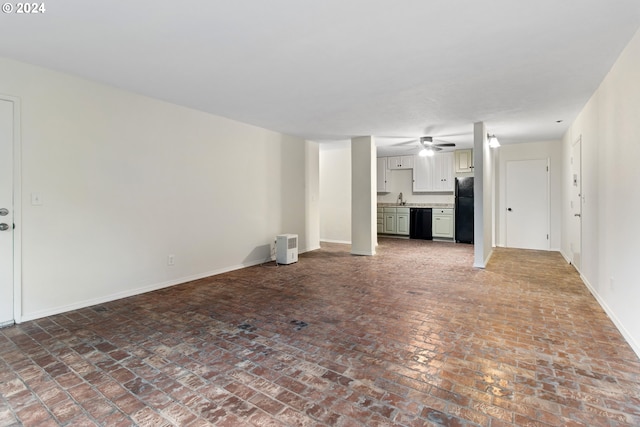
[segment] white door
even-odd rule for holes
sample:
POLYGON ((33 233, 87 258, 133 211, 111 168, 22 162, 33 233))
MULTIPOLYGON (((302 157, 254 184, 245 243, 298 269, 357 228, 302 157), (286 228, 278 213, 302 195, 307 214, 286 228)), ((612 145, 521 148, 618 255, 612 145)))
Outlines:
POLYGON ((535 160, 508 161, 506 165, 506 247, 549 250, 549 208, 548 185, 548 159, 535 160))
POLYGON ((12 324, 14 320, 13 303, 14 305, 13 260, 13 181, 13 102, 0 99, 0 326, 12 324))
POLYGON ((582 208, 581 163, 581 137, 572 145, 571 162, 571 172, 572 182, 570 202, 571 213, 570 224, 570 230, 569 234, 570 238, 571 262, 579 272, 581 267, 581 240, 582 208))

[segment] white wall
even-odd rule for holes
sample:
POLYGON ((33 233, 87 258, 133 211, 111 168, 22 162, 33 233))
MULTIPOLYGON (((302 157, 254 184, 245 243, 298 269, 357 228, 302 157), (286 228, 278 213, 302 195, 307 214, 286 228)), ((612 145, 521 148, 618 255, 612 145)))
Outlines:
POLYGON ((301 251, 319 247, 317 226, 306 222, 314 216, 313 195, 318 195, 317 184, 305 169, 319 160, 315 143, 115 89, 76 77, 0 58, 0 93, 20 97, 22 105, 22 255, 23 267, 21 320, 36 318, 261 262, 270 257, 270 244, 277 233, 299 233, 301 251), (31 195, 37 193, 43 200, 42 206, 31 206, 31 195), (175 254, 175 266, 167 266, 167 255, 175 254))
POLYGON ((526 143, 507 145, 502 145, 497 151, 497 160, 496 175, 498 182, 498 196, 496 204, 496 246, 506 246, 506 166, 508 161, 549 159, 549 187, 550 217, 550 250, 560 250, 562 214, 562 181, 563 177, 562 142, 558 140, 532 143, 526 143))
POLYGON ((307 243, 306 250, 320 249, 320 219, 319 200, 320 196, 319 183, 319 144, 312 141, 306 141, 305 192, 306 196, 305 207, 305 231, 304 235, 307 243))
MULTIPOLYGON (((571 145, 577 138, 582 137, 582 191, 584 198, 582 217, 582 266, 580 270, 583 279, 640 357, 640 312, 637 305, 640 300, 640 289, 638 275, 638 260, 640 256, 640 222, 637 217, 640 210, 640 192, 637 187, 640 182, 640 122, 639 118, 640 106, 640 30, 626 48, 563 139, 564 166, 568 166, 571 145)), ((565 229, 571 218, 568 203, 571 186, 570 171, 565 171, 563 181, 563 225, 565 229)), ((571 235, 562 240, 562 252, 569 260, 571 235)))
POLYGON ((320 144, 320 238, 323 241, 343 243, 351 243, 351 141, 320 144))

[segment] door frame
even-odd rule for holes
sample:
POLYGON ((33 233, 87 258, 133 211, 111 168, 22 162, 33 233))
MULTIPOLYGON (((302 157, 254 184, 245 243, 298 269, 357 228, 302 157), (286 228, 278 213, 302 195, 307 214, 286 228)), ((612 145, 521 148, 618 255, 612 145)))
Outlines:
MULTIPOLYGON (((579 192, 577 201, 580 215, 579 220, 578 234, 577 236, 579 240, 579 266, 576 266, 574 255, 575 251, 571 250, 571 257, 570 264, 581 274, 583 250, 582 235, 583 217, 582 219, 583 209, 583 199, 582 162, 582 135, 580 134, 577 139, 575 139, 571 145, 571 152, 570 156, 571 160, 571 167, 570 174, 573 174, 574 170, 574 156, 573 156, 575 148, 579 145, 579 163, 578 178, 577 176, 579 186, 578 190, 579 192)), ((574 213, 574 209, 572 206, 572 216, 574 213)), ((571 241, 571 245, 575 242, 571 241)))
MULTIPOLYGON (((551 246, 551 183, 550 178, 551 166, 550 157, 543 157, 541 158, 528 158, 507 160, 505 163, 505 177, 504 198, 505 206, 502 207, 503 211, 508 208, 507 173, 509 163, 533 161, 546 161, 546 201, 545 205, 546 229, 547 238, 545 247, 538 250, 550 250, 551 246)), ((504 219, 505 223, 504 230, 504 246, 509 248, 508 241, 508 222, 507 215, 505 212, 504 219)))
POLYGON ((3 94, 0 93, 0 100, 13 103, 13 222, 14 224, 13 237, 13 317, 15 323, 21 323, 22 313, 22 229, 21 217, 22 213, 21 160, 21 103, 20 98, 3 94))

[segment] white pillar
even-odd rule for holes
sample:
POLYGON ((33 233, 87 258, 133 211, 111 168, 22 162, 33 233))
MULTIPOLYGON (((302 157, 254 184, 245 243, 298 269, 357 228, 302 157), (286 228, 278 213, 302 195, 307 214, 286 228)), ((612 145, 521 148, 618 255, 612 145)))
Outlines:
POLYGON ((493 249, 493 216, 494 188, 493 167, 490 148, 488 147, 486 127, 483 122, 474 123, 474 267, 485 268, 492 253, 493 249))
POLYGON ((474 124, 474 148, 473 152, 474 158, 474 267, 484 268, 484 208, 483 198, 484 190, 484 149, 486 137, 486 128, 484 122, 478 122, 474 124))
POLYGON ((351 253, 355 255, 375 255, 375 248, 377 241, 376 196, 376 150, 374 137, 368 136, 353 138, 351 143, 352 181, 351 179, 352 193, 351 237, 352 243, 351 253))

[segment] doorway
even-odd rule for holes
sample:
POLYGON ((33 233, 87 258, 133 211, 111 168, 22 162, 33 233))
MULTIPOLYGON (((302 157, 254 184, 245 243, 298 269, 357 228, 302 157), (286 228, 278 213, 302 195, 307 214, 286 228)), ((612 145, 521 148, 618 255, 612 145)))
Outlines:
POLYGON ((581 250, 582 202, 581 152, 581 135, 574 143, 571 149, 571 177, 572 181, 570 199, 570 206, 571 216, 569 219, 570 222, 569 233, 570 250, 571 262, 579 272, 581 268, 581 250))
POLYGON ((16 121, 18 110, 16 106, 17 101, 0 95, 0 326, 6 326, 14 323, 17 316, 16 309, 17 282, 19 284, 19 270, 16 266, 19 259, 19 241, 16 237, 14 224, 17 217, 16 208, 19 204, 19 196, 17 190, 17 162, 19 158, 18 141, 16 121))
POLYGON ((514 248, 549 250, 549 202, 548 159, 539 159, 537 160, 529 160, 507 161, 506 169, 506 246, 514 248))

